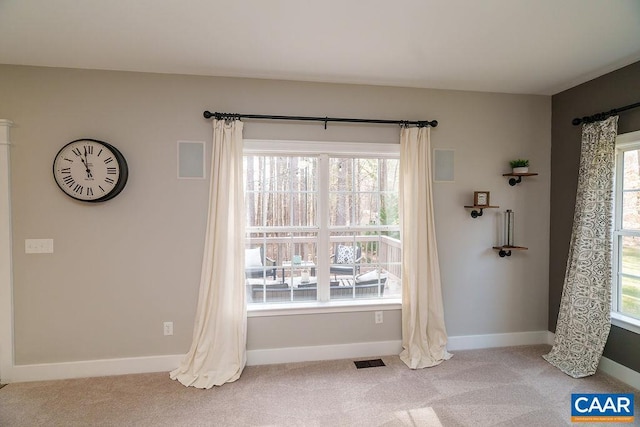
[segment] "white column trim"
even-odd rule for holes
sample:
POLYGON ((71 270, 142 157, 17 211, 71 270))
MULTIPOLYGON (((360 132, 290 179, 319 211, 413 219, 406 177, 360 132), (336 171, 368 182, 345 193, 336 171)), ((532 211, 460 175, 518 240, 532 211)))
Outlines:
POLYGON ((12 250, 11 205, 10 170, 10 127, 14 124, 10 120, 0 119, 0 384, 10 374, 14 364, 13 333, 13 291, 12 250))

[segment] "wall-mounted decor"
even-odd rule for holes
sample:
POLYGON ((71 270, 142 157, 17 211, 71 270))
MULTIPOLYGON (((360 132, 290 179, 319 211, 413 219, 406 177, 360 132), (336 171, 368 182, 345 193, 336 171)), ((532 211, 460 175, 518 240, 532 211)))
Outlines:
POLYGON ((499 206, 490 206, 490 191, 475 191, 473 198, 473 205, 467 205, 463 207, 467 208, 472 209, 471 214, 471 218, 476 218, 483 215, 483 209, 490 208, 499 208, 499 206))
POLYGON ((522 176, 535 176, 539 174, 535 173, 529 173, 529 160, 525 159, 516 159, 509 162, 513 172, 502 174, 505 176, 514 177, 509 179, 509 184, 512 186, 522 182, 522 176))
POLYGON ((128 177, 128 165, 123 155, 117 148, 105 142, 93 139, 85 138, 70 142, 61 148, 54 158, 53 167, 54 179, 61 190, 67 195, 76 200, 87 202, 103 202, 111 199, 120 193, 125 187, 128 177))
POLYGON ((475 191, 474 194, 474 206, 479 207, 486 207, 490 205, 489 201, 490 199, 490 192, 488 191, 475 191))
POLYGON ((177 141, 177 177, 180 179, 205 179, 205 145, 204 141, 177 141))
POLYGON ((433 178, 434 182, 455 182, 454 169, 454 151, 450 150, 434 149, 433 166, 434 174, 433 178))
POLYGON ((514 245, 514 225, 515 215, 512 209, 507 209, 505 213, 504 234, 504 238, 505 244, 501 246, 494 246, 493 249, 498 250, 499 257, 511 256, 513 250, 527 250, 528 248, 514 245))

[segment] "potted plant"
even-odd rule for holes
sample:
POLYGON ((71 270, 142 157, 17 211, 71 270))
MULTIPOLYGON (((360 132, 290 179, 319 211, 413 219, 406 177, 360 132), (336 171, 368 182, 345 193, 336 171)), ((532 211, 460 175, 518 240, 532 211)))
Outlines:
POLYGON ((510 165, 514 174, 524 173, 528 173, 529 160, 523 159, 518 159, 510 161, 510 165))

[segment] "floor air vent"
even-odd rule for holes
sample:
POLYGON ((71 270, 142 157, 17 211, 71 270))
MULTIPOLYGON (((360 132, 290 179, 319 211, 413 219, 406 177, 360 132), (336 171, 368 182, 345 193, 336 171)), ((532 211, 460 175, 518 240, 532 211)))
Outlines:
POLYGON ((354 363, 357 369, 386 366, 382 360, 383 359, 374 359, 372 360, 354 361, 354 363))

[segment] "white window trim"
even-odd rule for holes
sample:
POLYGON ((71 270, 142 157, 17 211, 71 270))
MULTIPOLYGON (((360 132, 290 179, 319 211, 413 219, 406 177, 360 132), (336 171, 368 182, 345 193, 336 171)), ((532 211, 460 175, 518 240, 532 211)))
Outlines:
MULTIPOLYGON (((271 155, 279 153, 293 155, 316 155, 325 154, 381 158, 390 157, 398 157, 400 153, 400 145, 387 143, 330 142, 295 140, 279 140, 243 139, 243 155, 251 154, 260 155, 271 155)), ((401 309, 402 298, 380 298, 382 299, 320 301, 299 303, 247 304, 247 317, 257 317, 329 313, 354 312, 401 309)), ((318 211, 322 219, 322 211, 318 211)))
MULTIPOLYGON (((619 257, 618 238, 620 231, 617 227, 622 222, 622 193, 621 188, 616 183, 615 190, 615 216, 614 221, 613 264, 612 297, 611 324, 629 331, 640 334, 640 320, 625 315, 617 311, 619 290, 618 287, 619 257)), ((618 177, 618 172, 621 168, 623 159, 620 154, 623 150, 636 149, 640 149, 640 131, 636 131, 618 135, 616 139, 616 180, 618 177)))
POLYGON ((380 157, 394 157, 400 154, 400 144, 379 143, 337 142, 304 141, 302 140, 273 140, 243 139, 244 144, 243 148, 244 154, 266 154, 283 153, 296 155, 313 154, 339 154, 347 156, 380 157))
POLYGON ((339 300, 324 302, 317 301, 313 302, 295 303, 280 303, 247 304, 247 317, 262 317, 292 315, 324 314, 329 313, 354 312, 385 310, 396 310, 401 309, 402 303, 401 298, 390 298, 386 299, 356 300, 339 300))

